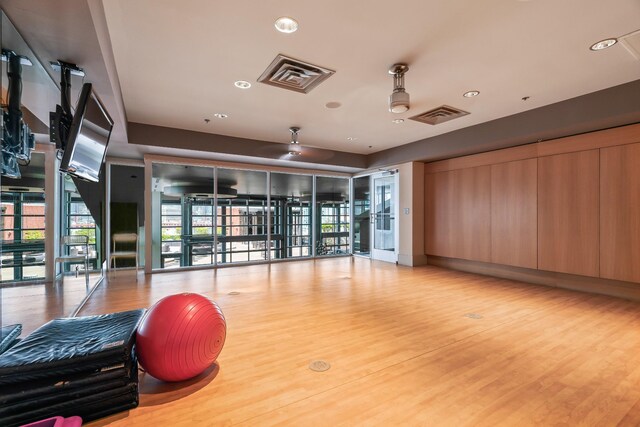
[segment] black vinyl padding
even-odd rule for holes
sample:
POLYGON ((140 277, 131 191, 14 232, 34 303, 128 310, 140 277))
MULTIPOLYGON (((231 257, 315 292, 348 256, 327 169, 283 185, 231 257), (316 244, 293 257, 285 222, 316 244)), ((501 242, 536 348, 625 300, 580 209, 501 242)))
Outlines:
POLYGON ((53 416, 79 416, 88 421, 136 407, 138 403, 138 365, 134 349, 136 330, 144 315, 145 309, 90 317, 55 319, 38 329, 0 356, 0 426, 17 426, 53 416))
POLYGON ((93 396, 96 394, 112 390, 116 390, 131 384, 117 379, 115 380, 98 383, 79 389, 65 390, 55 394, 50 394, 31 400, 18 402, 11 404, 7 404, 0 407, 0 418, 19 414, 30 411, 36 408, 48 407, 69 401, 93 396))
POLYGON ((15 384, 46 378, 59 378, 69 374, 83 372, 90 373, 115 364, 132 361, 135 332, 146 310, 141 309, 124 312, 93 316, 52 320, 38 329, 0 356, 0 385, 15 384))
POLYGON ((14 325, 7 325, 0 328, 0 354, 4 353, 4 352, 17 343, 17 339, 20 335, 22 330, 22 324, 16 324, 14 325))
POLYGON ((102 391, 124 386, 131 383, 138 384, 137 363, 133 363, 129 366, 112 369, 105 372, 99 372, 88 375, 84 374, 72 374, 58 380, 41 380, 24 384, 6 386, 0 393, 0 416, 30 407, 46 405, 71 398, 77 398, 93 394, 98 391, 102 391))
POLYGON ((17 426, 47 418, 53 414, 65 417, 74 416, 80 416, 85 422, 116 413, 120 411, 137 407, 138 403, 138 395, 137 384, 128 384, 126 386, 104 391, 80 398, 67 400, 63 402, 55 404, 33 408, 28 411, 24 411, 18 414, 0 417, 0 425, 5 426, 17 426))

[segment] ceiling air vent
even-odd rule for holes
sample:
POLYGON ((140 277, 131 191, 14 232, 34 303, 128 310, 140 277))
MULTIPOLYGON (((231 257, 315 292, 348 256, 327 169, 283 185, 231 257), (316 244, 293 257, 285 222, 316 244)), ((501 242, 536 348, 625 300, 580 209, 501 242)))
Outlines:
POLYGON ((445 105, 439 107, 420 114, 409 118, 411 119, 425 124, 435 125, 458 118, 469 114, 468 112, 452 107, 445 105))
POLYGON ((335 71, 301 61, 279 54, 266 69, 258 79, 257 81, 270 85, 306 94, 336 72, 335 71))
POLYGON ((636 60, 640 60, 640 30, 638 30, 621 37, 619 39, 621 43, 629 52, 636 60))

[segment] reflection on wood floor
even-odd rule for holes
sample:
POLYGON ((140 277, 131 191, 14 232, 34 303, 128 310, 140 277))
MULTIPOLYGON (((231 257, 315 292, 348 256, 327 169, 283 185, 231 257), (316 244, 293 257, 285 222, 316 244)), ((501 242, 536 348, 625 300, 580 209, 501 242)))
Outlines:
MULTIPOLYGON (((17 285, 0 287, 0 312, 2 325, 21 323, 23 327, 22 337, 48 321, 58 317, 69 316, 86 295, 85 277, 82 273, 79 277, 65 276, 63 283, 59 280, 54 283, 47 283, 28 285, 17 285)), ((95 273, 90 275, 90 284, 95 284, 101 275, 95 273)))
POLYGON ((216 365, 200 377, 182 384, 164 384, 143 375, 140 408, 92 423, 97 426, 338 425, 626 425, 640 425, 640 304, 625 300, 428 267, 410 268, 355 258, 339 258, 198 271, 158 274, 136 281, 133 272, 120 272, 97 290, 81 314, 96 314, 148 306, 162 297, 176 292, 200 292, 216 300, 225 314, 228 326, 227 341, 216 365), (321 358, 332 365, 326 372, 312 372, 308 363, 321 358))

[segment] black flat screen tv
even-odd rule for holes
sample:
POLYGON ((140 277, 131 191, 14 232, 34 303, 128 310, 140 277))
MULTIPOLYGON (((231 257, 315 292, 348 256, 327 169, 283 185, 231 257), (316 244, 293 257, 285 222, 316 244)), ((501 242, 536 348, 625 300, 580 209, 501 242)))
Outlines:
POLYGON ((114 122, 113 121, 100 101, 93 91, 91 83, 84 83, 73 118, 61 161, 60 170, 81 179, 92 182, 99 182, 101 171, 114 122))

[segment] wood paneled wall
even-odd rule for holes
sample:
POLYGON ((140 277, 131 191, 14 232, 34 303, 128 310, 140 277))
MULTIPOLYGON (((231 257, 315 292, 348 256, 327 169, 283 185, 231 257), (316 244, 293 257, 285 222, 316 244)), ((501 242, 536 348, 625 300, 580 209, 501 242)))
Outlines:
POLYGON ((490 188, 491 182, 491 169, 488 165, 455 171, 457 175, 456 183, 457 205, 458 209, 457 218, 460 232, 455 234, 457 238, 456 247, 463 259, 490 261, 491 235, 491 192, 490 188))
POLYGON ((538 268, 542 270, 597 277, 599 273, 599 150, 590 150, 538 158, 538 268))
POLYGON ((441 172, 425 175, 425 237, 429 237, 425 241, 425 254, 434 254, 446 257, 455 257, 455 253, 452 240, 455 227, 453 217, 455 209, 454 194, 454 171, 441 172))
POLYGON ((602 277, 618 280, 640 282, 640 143, 622 146, 600 149, 601 174, 600 187, 600 272, 602 277))
POLYGON ((425 208, 429 210, 427 214, 426 235, 433 236, 427 243, 427 252, 442 256, 490 262, 491 234, 491 221, 490 217, 491 207, 491 167, 485 166, 430 174, 425 180, 426 194, 425 208))
POLYGON ((537 246, 537 217, 536 213, 537 205, 537 163, 536 158, 491 165, 491 262, 495 263, 528 268, 537 268, 538 261, 537 246))
POLYGON ((425 254, 556 272, 640 283, 640 123, 593 133, 425 164, 425 254))

